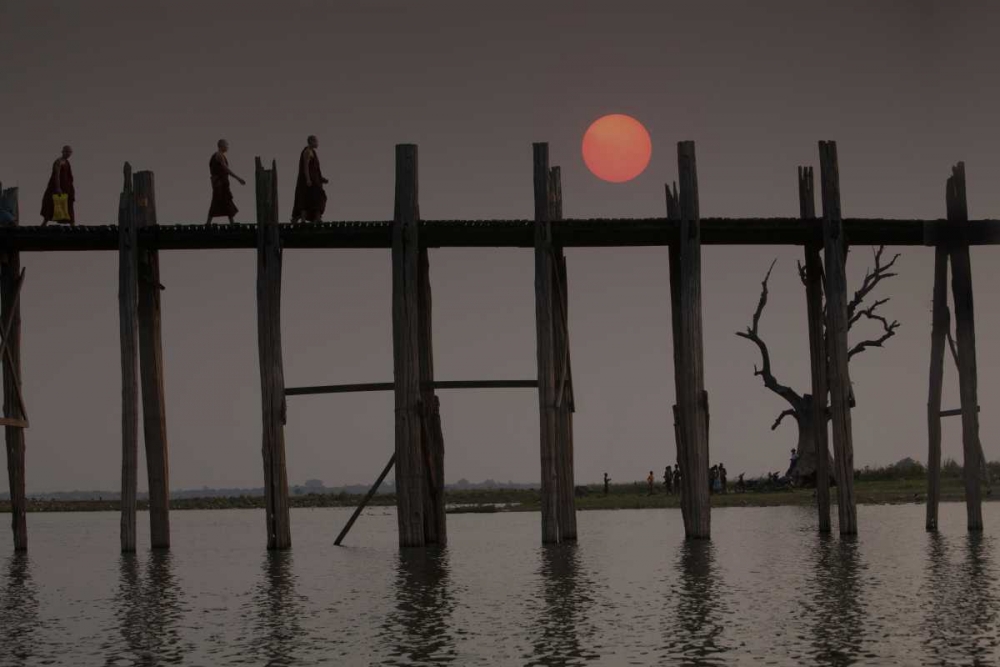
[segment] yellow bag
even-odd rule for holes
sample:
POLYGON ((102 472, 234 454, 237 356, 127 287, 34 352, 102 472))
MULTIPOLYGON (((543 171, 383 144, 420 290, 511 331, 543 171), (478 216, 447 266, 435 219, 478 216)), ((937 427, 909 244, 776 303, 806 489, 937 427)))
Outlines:
POLYGON ((70 220, 68 201, 68 195, 64 194, 53 194, 53 216, 52 220, 57 222, 68 221, 70 220))

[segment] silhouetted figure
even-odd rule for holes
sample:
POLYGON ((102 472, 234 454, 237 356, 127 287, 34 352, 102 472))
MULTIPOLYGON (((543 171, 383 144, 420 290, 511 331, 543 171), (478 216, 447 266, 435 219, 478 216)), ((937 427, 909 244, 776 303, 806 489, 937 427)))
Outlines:
POLYGON ((667 465, 665 469, 664 476, 664 485, 666 494, 671 495, 672 493, 672 475, 671 466, 667 465))
POLYGON ((681 486, 682 474, 680 466, 678 462, 674 469, 674 488, 679 496, 681 492, 681 486))
POLYGON ((744 480, 744 473, 739 473, 737 481, 735 485, 735 492, 742 493, 746 491, 746 484, 744 480))
POLYGON ((69 159, 73 152, 69 145, 64 145, 62 149, 61 157, 54 161, 48 184, 43 195, 43 199, 40 213, 43 219, 42 226, 44 226, 53 219, 54 213, 53 195, 65 194, 67 198, 67 206, 69 219, 61 222, 68 222, 71 226, 75 226, 75 213, 74 209, 75 193, 72 170, 69 159))
POLYGON ((317 154, 318 142, 317 136, 311 135, 307 139, 307 146, 301 151, 300 156, 291 221, 295 222, 300 219, 309 222, 320 222, 326 206, 327 198, 323 185, 329 182, 322 174, 317 154))
POLYGON ((709 470, 708 481, 709 491, 711 495, 715 492, 716 488, 717 474, 718 476, 717 466, 711 466, 709 470))
POLYGON ((245 185, 245 181, 233 172, 229 167, 228 160, 226 156, 229 146, 227 140, 221 139, 217 142, 218 150, 212 156, 209 163, 212 192, 212 198, 205 225, 211 224, 213 218, 223 216, 228 217, 230 223, 234 223, 234 217, 238 210, 234 202, 229 180, 231 176, 241 184, 245 185))
POLYGON ((654 474, 652 470, 650 470, 647 478, 648 490, 648 495, 654 495, 654 489, 655 479, 654 474))
POLYGON ((610 478, 606 472, 603 475, 604 495, 607 496, 609 491, 609 486, 610 478))
POLYGON ((796 467, 798 458, 797 452, 796 448, 791 448, 790 463, 788 471, 786 473, 786 477, 791 478, 792 474, 796 467))
POLYGON ((727 482, 727 472, 723 464, 720 461, 719 468, 719 479, 720 483, 721 491, 724 495, 728 493, 727 482))

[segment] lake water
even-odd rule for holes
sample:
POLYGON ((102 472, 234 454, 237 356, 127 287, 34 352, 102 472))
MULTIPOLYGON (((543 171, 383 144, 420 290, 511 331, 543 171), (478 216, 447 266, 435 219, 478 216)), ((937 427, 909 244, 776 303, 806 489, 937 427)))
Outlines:
POLYGON ((711 543, 683 541, 679 510, 588 511, 579 513, 579 545, 541 548, 538 513, 450 514, 448 550, 398 550, 394 512, 379 507, 365 512, 341 548, 331 543, 350 512, 342 509, 292 510, 293 550, 269 554, 264 547, 264 514, 253 510, 172 512, 173 549, 168 555, 148 552, 148 515, 140 513, 140 551, 132 558, 119 555, 117 513, 29 514, 29 555, 13 556, 8 530, 0 539, 0 664, 379 665, 452 663, 456 665, 697 664, 843 665, 996 664, 1000 661, 1000 583, 996 531, 1000 529, 1000 504, 985 504, 986 535, 966 535, 964 505, 942 504, 942 534, 925 534, 923 506, 859 506, 860 538, 820 537, 814 533, 815 515, 805 507, 714 509, 711 543))

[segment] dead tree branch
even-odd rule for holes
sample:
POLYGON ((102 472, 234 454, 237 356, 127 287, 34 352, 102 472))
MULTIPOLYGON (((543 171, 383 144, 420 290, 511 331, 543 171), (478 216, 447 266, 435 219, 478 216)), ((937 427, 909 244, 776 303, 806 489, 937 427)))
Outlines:
POLYGON ((897 274, 890 271, 899 257, 899 253, 895 254, 887 264, 881 264, 885 246, 879 246, 877 249, 873 247, 874 266, 866 272, 862 285, 855 293, 848 305, 848 319, 849 325, 854 323, 858 319, 854 313, 868 294, 883 280, 896 276, 897 274))
POLYGON ((778 427, 785 417, 790 416, 795 416, 797 411, 793 408, 789 408, 781 412, 776 419, 771 428, 771 430, 775 430, 778 427))

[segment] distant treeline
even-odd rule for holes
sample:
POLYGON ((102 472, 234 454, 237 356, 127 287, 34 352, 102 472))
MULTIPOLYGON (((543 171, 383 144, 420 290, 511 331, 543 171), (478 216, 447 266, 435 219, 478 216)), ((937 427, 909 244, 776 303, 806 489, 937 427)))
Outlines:
MULTIPOLYGON (((927 474, 926 466, 921 462, 910 459, 892 465, 879 467, 866 467, 856 470, 855 478, 864 481, 879 481, 925 479, 927 474)), ((961 478, 964 473, 964 467, 952 458, 947 458, 942 461, 941 474, 943 478, 961 478)), ((987 462, 987 469, 991 480, 1000 479, 1000 461, 987 462)))

